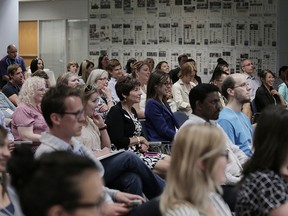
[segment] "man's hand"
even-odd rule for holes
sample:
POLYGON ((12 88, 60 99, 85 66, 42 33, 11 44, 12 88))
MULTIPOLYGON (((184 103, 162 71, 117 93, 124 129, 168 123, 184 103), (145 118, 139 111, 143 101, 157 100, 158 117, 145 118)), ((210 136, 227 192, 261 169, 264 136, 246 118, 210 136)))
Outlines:
POLYGON ((142 200, 140 201, 145 202, 145 199, 142 197, 138 195, 122 192, 116 192, 115 197, 116 202, 121 203, 127 203, 125 204, 129 203, 134 200, 137 199, 142 200))
POLYGON ((101 207, 100 212, 102 216, 111 216, 118 215, 116 216, 126 215, 130 210, 127 206, 126 204, 122 203, 104 203, 101 207))

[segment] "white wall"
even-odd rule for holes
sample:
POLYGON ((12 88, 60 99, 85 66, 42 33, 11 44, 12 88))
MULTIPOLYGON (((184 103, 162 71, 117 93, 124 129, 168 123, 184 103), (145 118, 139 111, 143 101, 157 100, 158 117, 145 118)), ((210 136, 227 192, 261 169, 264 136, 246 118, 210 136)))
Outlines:
POLYGON ((19 17, 18 12, 19 11, 18 0, 0 0, 0 30, 1 28, 0 35, 0 59, 6 55, 7 53, 7 46, 10 44, 14 44, 18 47, 18 21, 19 17))
POLYGON ((88 19, 88 0, 57 0, 59 1, 36 2, 19 2, 19 21, 36 20, 45 20, 68 19, 88 19))

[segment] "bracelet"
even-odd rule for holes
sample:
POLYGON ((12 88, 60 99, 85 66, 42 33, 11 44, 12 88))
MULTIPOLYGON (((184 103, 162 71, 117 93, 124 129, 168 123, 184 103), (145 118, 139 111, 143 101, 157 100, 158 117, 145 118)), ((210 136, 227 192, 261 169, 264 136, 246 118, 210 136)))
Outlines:
POLYGON ((140 143, 140 138, 137 136, 136 136, 138 144, 137 142, 138 146, 140 143))
POLYGON ((99 127, 99 131, 101 131, 107 129, 107 125, 105 123, 104 127, 100 128, 99 127))

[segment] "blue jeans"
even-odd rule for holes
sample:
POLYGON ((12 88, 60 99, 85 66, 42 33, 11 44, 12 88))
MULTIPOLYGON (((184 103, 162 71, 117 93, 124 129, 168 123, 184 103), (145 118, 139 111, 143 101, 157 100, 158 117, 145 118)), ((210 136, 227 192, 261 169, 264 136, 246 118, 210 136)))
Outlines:
POLYGON ((145 164, 145 163, 132 152, 127 151, 101 160, 101 162, 105 170, 104 177, 105 184, 107 187, 120 190, 124 192, 128 192, 133 194, 137 194, 141 196, 144 194, 149 199, 159 196, 162 192, 165 185, 165 181, 160 177, 152 172, 145 164))

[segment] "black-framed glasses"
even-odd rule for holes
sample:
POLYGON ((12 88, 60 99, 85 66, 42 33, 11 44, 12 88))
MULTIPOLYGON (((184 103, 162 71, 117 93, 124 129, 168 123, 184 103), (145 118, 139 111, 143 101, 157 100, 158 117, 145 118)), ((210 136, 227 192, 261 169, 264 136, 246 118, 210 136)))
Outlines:
POLYGON ((105 194, 102 194, 98 199, 96 202, 82 202, 76 203, 78 202, 74 203, 76 202, 70 203, 63 203, 63 207, 67 209, 71 210, 79 208, 94 208, 99 209, 101 206, 105 201, 105 194))
POLYGON ((85 110, 84 109, 74 112, 66 112, 58 113, 62 115, 68 114, 66 115, 73 115, 79 120, 84 113, 85 110))
POLYGON ((249 83, 245 82, 246 83, 243 83, 239 85, 233 87, 233 89, 241 87, 249 87, 249 83))
POLYGON ((84 92, 88 92, 95 89, 94 88, 94 87, 90 85, 87 85, 85 88, 84 92))

